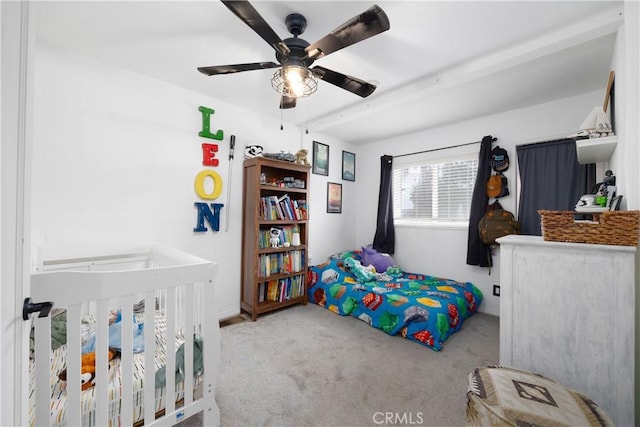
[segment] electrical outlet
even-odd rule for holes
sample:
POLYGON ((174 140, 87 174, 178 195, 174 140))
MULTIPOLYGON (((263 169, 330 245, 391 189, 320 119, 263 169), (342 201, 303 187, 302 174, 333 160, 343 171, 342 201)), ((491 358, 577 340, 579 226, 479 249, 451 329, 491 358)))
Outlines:
POLYGON ((500 285, 493 285, 493 295, 499 297, 500 295, 500 285))

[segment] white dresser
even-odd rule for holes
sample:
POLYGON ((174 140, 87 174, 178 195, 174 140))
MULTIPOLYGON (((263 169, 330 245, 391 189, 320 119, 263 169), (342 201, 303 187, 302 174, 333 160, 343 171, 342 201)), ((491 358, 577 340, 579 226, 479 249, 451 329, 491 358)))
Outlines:
POLYGON ((636 247, 548 242, 537 236, 513 236, 500 237, 500 278, 501 282, 500 311, 500 364, 530 371, 544 375, 586 395, 608 412, 615 424, 621 427, 634 425, 635 293, 635 261, 636 247))

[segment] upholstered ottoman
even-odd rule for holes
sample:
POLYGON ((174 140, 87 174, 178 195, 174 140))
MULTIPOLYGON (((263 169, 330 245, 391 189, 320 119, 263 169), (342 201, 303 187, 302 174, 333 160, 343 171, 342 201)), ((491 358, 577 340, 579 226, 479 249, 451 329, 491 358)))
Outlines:
POLYGON ((475 369, 469 376, 469 386, 467 394, 467 405, 466 416, 467 426, 588 426, 614 426, 606 413, 595 403, 585 396, 541 375, 506 367, 488 366, 475 369))

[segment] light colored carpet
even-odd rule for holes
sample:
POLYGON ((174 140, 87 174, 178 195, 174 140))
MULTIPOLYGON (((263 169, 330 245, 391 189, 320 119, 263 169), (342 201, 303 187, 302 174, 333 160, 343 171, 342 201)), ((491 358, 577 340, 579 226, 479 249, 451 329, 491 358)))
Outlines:
POLYGON ((313 304, 296 306, 261 316, 254 322, 248 321, 221 328, 221 363, 216 396, 221 413, 221 426, 366 426, 389 425, 460 426, 465 424, 466 393, 469 373, 476 367, 499 363, 499 318, 478 313, 466 321, 461 330, 446 341, 442 351, 437 352, 400 337, 392 337, 352 317, 341 317, 313 304))

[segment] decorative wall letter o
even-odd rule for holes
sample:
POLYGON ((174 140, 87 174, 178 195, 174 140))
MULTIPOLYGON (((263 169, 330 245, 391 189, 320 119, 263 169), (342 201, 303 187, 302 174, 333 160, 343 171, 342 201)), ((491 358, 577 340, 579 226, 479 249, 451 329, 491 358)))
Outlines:
POLYGON ((210 170, 203 170, 196 176, 195 183, 195 190, 199 197, 202 199, 212 200, 216 199, 220 196, 222 189, 222 180, 220 176, 216 171, 210 170), (211 177, 213 181, 213 192, 210 194, 205 193, 204 184, 206 177, 211 177))

